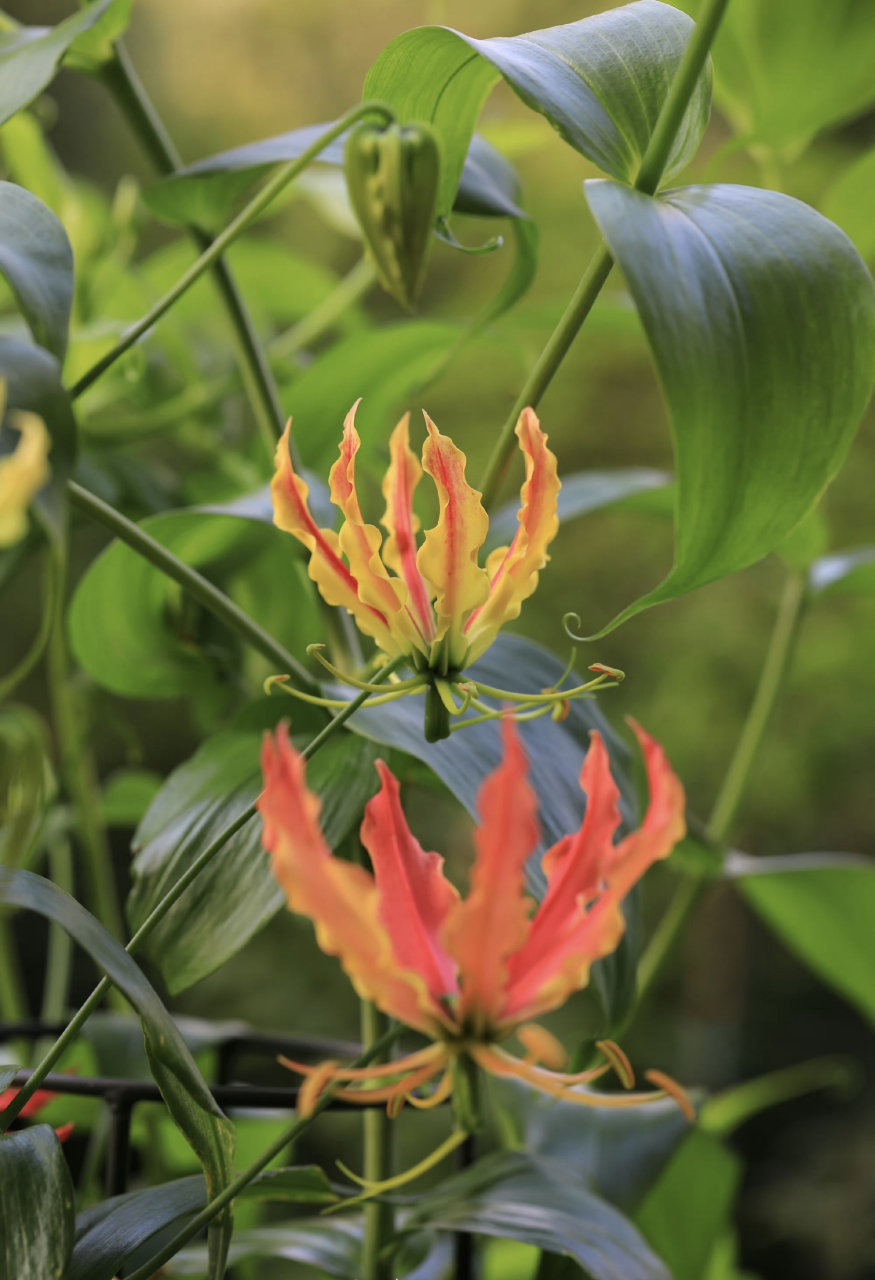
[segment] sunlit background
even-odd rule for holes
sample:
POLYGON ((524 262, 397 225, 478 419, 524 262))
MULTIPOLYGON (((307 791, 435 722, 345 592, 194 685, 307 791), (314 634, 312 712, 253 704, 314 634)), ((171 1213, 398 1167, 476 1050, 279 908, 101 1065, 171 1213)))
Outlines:
MULTIPOLYGON (((138 0, 127 46, 186 161, 339 114, 358 100, 366 70, 393 35, 419 23, 444 23, 481 38, 569 22, 611 6, 553 0, 359 0, 138 0)), ((720 1085, 829 1052, 849 1053, 871 1074, 871 1036, 855 1013, 790 956, 727 888, 711 892, 662 986, 630 1031, 625 1047, 638 1063, 657 1064, 687 1082, 720 1085)), ((871 597, 836 597, 813 606, 804 622, 790 675, 758 763, 734 841, 739 849, 756 854, 871 850, 874 601, 871 597)), ((786 571, 775 556, 754 568, 638 617, 584 654, 626 670, 627 680, 601 704, 616 725, 630 712, 664 742, 687 787, 691 811, 707 816, 755 687, 786 571)), ((769 1280, 860 1280, 874 1274, 875 1171, 870 1086, 849 1099, 818 1095, 780 1107, 743 1128, 735 1143, 748 1164, 739 1212, 743 1264, 769 1280)), ((598 172, 501 85, 486 104, 480 129, 519 169, 525 206, 541 231, 538 279, 522 302, 406 407, 427 410, 469 455, 473 476, 480 471, 525 375, 567 302, 598 239, 580 185, 598 172)), ((599 305, 541 404, 540 415, 564 471, 625 466, 672 469, 669 426, 647 350, 616 270, 607 285, 616 305, 599 305)), ((574 610, 591 633, 660 578, 671 562, 671 521, 645 509, 588 515, 561 530, 536 598, 525 607, 517 628, 565 656, 570 647, 561 618, 574 610)), ((242 1017, 258 1026, 357 1035, 357 1002, 334 964, 315 949, 309 928, 282 914, 238 959, 176 1000, 179 1011, 211 1017, 242 1017)), ((63 73, 39 108, 64 165, 111 195, 123 173, 150 182, 149 166, 98 84, 63 73)), ((836 177, 875 140, 875 115, 820 137, 798 160, 763 173, 747 154, 716 155, 731 131, 715 112, 704 144, 686 179, 768 184, 823 208, 836 177)), ((101 771, 107 774, 131 759, 164 774, 194 749, 206 715, 187 702, 148 705, 99 694, 96 700, 101 771)), ((510 262, 510 245, 489 256, 468 256, 436 244, 420 311, 431 318, 469 318, 495 291, 510 262)), ((359 241, 304 198, 292 200, 256 229, 338 276, 351 269, 362 252, 359 241)), ((871 407, 842 472, 822 501, 834 549, 872 541, 873 417, 871 407)), ((463 877, 470 844, 469 822, 451 799, 411 785, 408 811, 424 842, 449 854, 453 875, 463 877)), ((167 455, 152 457, 159 483, 138 489, 139 513, 244 491, 245 485, 227 476, 220 493, 189 458, 169 484, 167 455)), ((0 631, 0 665, 8 669, 37 621, 31 583, 18 579, 6 594, 9 624, 0 631)), ((301 1146, 299 1158, 356 1157, 356 1122, 334 1116, 301 1146)), ((8 11, 27 23, 58 21, 70 5, 47 0, 18 0, 8 11)), ((644 928, 650 930, 670 891, 670 873, 660 868, 647 879, 644 928)), ((491 221, 457 218, 454 231, 467 244, 479 244, 497 229, 491 221)), ((494 1276, 523 1277, 531 1261, 524 1251, 490 1259, 494 1276)), ((584 1000, 557 1016, 556 1028, 571 1041, 587 1018, 584 1000)), ((374 318, 398 319, 396 305, 374 289, 363 305, 374 318)), ((100 545, 101 534, 82 528, 76 546, 83 567, 100 545)), ((385 439, 392 421, 366 417, 361 420, 376 439, 385 439)), ((42 678, 34 676, 21 693, 43 706, 42 678)), ((156 249, 174 235, 153 224, 146 245, 156 249)), ((116 856, 126 867, 130 832, 118 832, 116 856)), ((145 466, 150 450, 131 446, 132 467, 145 466)), ((259 1270, 259 1276, 293 1274, 291 1263, 259 1270)), ((285 410, 295 412, 295 386, 284 387, 285 410)), ((299 444, 308 459, 306 422, 297 422, 299 444)), ((228 412, 216 429, 234 435, 228 412)))

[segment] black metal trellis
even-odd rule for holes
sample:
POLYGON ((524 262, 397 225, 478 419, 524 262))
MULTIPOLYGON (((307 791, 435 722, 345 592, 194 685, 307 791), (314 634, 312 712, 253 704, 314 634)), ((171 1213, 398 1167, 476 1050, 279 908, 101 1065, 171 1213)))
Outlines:
MULTIPOLYGON (((332 1038, 235 1031, 210 1042, 218 1057, 218 1082, 208 1088, 221 1109, 295 1109, 299 1091, 295 1086, 260 1086, 232 1080, 239 1058, 244 1054, 274 1058, 280 1054, 355 1059, 363 1052, 360 1043, 332 1038)), ((39 1087, 59 1094, 100 1098, 107 1104, 110 1116, 105 1175, 105 1193, 109 1198, 126 1192, 129 1170, 131 1125, 134 1106, 141 1102, 164 1102, 155 1081, 108 1077, 86 1077, 50 1072, 39 1087)), ((65 1028, 65 1023, 51 1024, 35 1020, 13 1024, 0 1024, 0 1044, 9 1040, 57 1037, 65 1028)), ((469 1280, 473 1274, 473 1239, 468 1233, 456 1233, 456 1280, 469 1280)), ((470 1167, 476 1157, 475 1140, 469 1137, 459 1149, 460 1168, 470 1167)), ((361 1111, 362 1105, 335 1099, 329 1103, 329 1110, 361 1111)), ((22 1070, 15 1076, 11 1087, 20 1087, 31 1077, 31 1070, 22 1070)), ((386 1104, 375 1102, 369 1106, 380 1108, 386 1104)))

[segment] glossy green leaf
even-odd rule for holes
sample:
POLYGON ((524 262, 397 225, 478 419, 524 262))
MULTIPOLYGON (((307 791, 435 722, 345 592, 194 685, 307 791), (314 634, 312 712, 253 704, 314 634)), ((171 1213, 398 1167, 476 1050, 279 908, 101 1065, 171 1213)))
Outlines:
POLYGON ((689 1133, 636 1215, 636 1222, 649 1242, 666 1263, 674 1280, 703 1280, 705 1269, 715 1245, 727 1228, 742 1172, 740 1159, 712 1136, 695 1128, 689 1133))
POLYGON ((62 362, 66 351, 69 322, 73 296, 73 254, 67 235, 59 219, 34 195, 14 183, 0 182, 0 270, 9 284, 36 342, 47 349, 62 362))
POLYGON ((846 235, 803 203, 771 191, 728 185, 680 188, 655 199, 603 179, 585 183, 586 195, 598 223, 627 280, 643 322, 672 419, 677 477, 674 568, 660 586, 627 608, 601 634, 640 611, 754 563, 779 545, 811 508, 842 463, 870 393, 875 367, 875 284, 846 235))
POLYGON ((875 258, 875 217, 872 212, 875 207, 875 148, 849 166, 828 191, 822 207, 823 214, 841 227, 852 240, 863 257, 870 262, 875 258))
POLYGON ((753 859, 736 853, 727 860, 726 874, 735 879, 745 899, 803 963, 871 1020, 875 1022, 875 955, 872 948, 875 935, 875 861, 846 855, 812 854, 753 859))
MULTIPOLYGON (((112 59, 114 42, 123 35, 130 21, 134 0, 110 0, 110 4, 101 17, 88 29, 77 36, 64 56, 64 67, 91 74, 97 74, 103 65, 112 59)), ((88 0, 80 0, 81 8, 88 0)))
MULTIPOLYGON (((361 1247, 363 1235, 363 1220, 357 1216, 331 1219, 302 1219, 293 1223, 262 1227, 237 1232, 229 1252, 229 1263, 233 1265, 246 1259, 271 1257, 308 1265, 341 1280, 357 1280, 361 1273, 361 1247)), ((173 1259, 171 1274, 179 1276, 203 1276, 205 1251, 197 1246, 183 1249, 173 1259)))
POLYGON ((836 594, 871 594, 875 589, 875 546, 864 546, 841 552, 829 554, 818 559, 810 567, 808 578, 810 590, 817 596, 823 593, 836 594))
MULTIPOLYGON (((235 148, 197 162, 148 187, 143 195, 144 203, 157 218, 175 225, 196 225, 211 231, 217 230, 227 222, 236 204, 274 165, 298 158, 332 127, 333 121, 294 130, 288 133, 235 148)), ((526 217, 518 206, 519 181, 512 166, 483 138, 475 135, 464 158, 454 207, 460 212, 484 216, 526 217)), ((346 133, 327 146, 319 155, 320 165, 343 166, 346 133)))
POLYGON ((447 1231, 463 1231, 515 1240, 573 1258, 595 1280, 669 1280, 669 1274, 630 1222, 615 1207, 593 1194, 567 1167, 515 1153, 487 1155, 470 1168, 449 1178, 419 1199, 405 1225, 405 1231, 419 1225, 447 1231))
POLYGON ((0 1136, 0 1280, 53 1280, 63 1275, 73 1246, 75 1193, 60 1142, 50 1125, 41 1125, 0 1136))
MULTIPOLYGON (((76 1241, 64 1280, 113 1280, 127 1259, 161 1231, 177 1225, 206 1206, 207 1199, 204 1179, 199 1174, 104 1200, 80 1213, 76 1219, 76 1241)), ((311 1166, 267 1171, 245 1188, 238 1200, 277 1200, 289 1203, 331 1203, 337 1200, 321 1168, 311 1166)))
MULTIPOLYGON (((779 0, 731 0, 713 46, 716 102, 741 136, 794 156, 819 132, 865 112, 875 99, 871 52, 875 42, 875 8, 866 0, 779 0)), ((679 6, 695 14, 701 6, 701 0, 678 0, 679 6)))
MULTIPOLYGON (((366 77, 363 96, 389 102, 402 121, 423 120, 432 124, 442 140, 444 168, 438 214, 449 213, 473 130, 484 101, 501 76, 529 107, 545 116, 564 140, 613 177, 632 183, 694 24, 680 11, 657 0, 640 0, 576 22, 518 36, 477 40, 445 27, 420 27, 394 38, 379 56, 366 77)), ((696 86, 666 166, 666 180, 681 171, 695 151, 707 123, 710 106, 710 63, 696 86)))
POLYGON ((585 1107, 555 1099, 514 1080, 489 1079, 490 1092, 499 1109, 506 1143, 514 1148, 568 1167, 576 1176, 584 1179, 589 1189, 627 1211, 634 1208, 657 1178, 677 1147, 690 1130, 688 1122, 673 1101, 665 1099, 643 1107, 617 1110, 585 1107))
POLYGON ((50 456, 51 480, 35 498, 35 505, 45 526, 54 539, 62 541, 66 533, 66 482, 75 460, 77 441, 77 429, 69 397, 62 383, 59 362, 50 352, 38 346, 0 337, 0 378, 6 381, 6 408, 33 411, 44 420, 52 441, 50 456))
MULTIPOLYGON (((672 483, 672 476, 666 472, 645 468, 619 468, 614 470, 577 472, 562 477, 562 487, 558 496, 557 513, 561 524, 636 495, 666 488, 672 483)), ((519 500, 515 499, 490 514, 486 550, 512 542, 518 527, 519 500)))
MULTIPOLYGON (((137 928, 197 856, 258 797, 262 784, 259 756, 262 737, 253 733, 226 732, 207 740, 191 759, 174 771, 152 803, 134 838, 133 888, 127 903, 131 928, 137 928)), ((232 837, 163 919, 149 939, 146 952, 159 968, 174 995, 208 975, 238 951, 284 905, 284 896, 270 870, 268 856, 261 847, 261 820, 257 816, 232 837)), ((329 741, 308 766, 308 782, 322 801, 321 821, 330 847, 336 848, 359 819, 366 802, 376 790, 375 749, 367 742, 345 733, 329 741)), ((295 703, 285 699, 294 722, 295 703)))
POLYGON ((0 125, 39 95, 53 79, 61 60, 78 36, 92 28, 112 4, 114 0, 96 0, 54 27, 21 27, 0 31, 0 125))
MULTIPOLYGON (((47 880, 27 871, 0 869, 0 904, 37 912, 61 926, 82 947, 128 999, 141 1018, 151 1070, 171 1114, 201 1162, 211 1196, 221 1190, 233 1178, 233 1127, 212 1097, 172 1018, 135 962, 102 925, 74 899, 47 880)), ((230 1215, 221 1215, 210 1229, 210 1252, 218 1265, 231 1231, 230 1215)))

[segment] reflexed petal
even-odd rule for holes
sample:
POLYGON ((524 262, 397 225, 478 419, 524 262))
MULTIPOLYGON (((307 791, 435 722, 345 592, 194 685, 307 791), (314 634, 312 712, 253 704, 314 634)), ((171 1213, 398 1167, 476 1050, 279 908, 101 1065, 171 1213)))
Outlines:
POLYGON ((306 787, 303 758, 290 744, 286 727, 281 725, 273 738, 266 735, 262 752, 265 787, 257 803, 264 821, 263 845, 271 856, 271 866, 292 910, 313 920, 318 943, 327 954, 337 955, 359 994, 407 1024, 428 1033, 442 1014, 428 995, 422 977, 400 966, 389 936, 380 918, 380 899, 374 879, 363 867, 336 859, 328 849, 319 826, 320 800, 306 787))
MULTIPOLYGON (((338 460, 331 469, 329 483, 332 500, 345 517, 339 533, 338 543, 349 564, 352 575, 356 579, 358 600, 376 609, 385 617, 399 651, 408 653, 420 635, 406 608, 407 586, 402 580, 390 578, 380 556, 382 537, 377 527, 364 521, 357 496, 355 481, 355 458, 360 446, 360 438, 354 424, 358 400, 345 419, 338 460)), ((426 645, 420 640, 420 647, 425 651, 426 645)))
POLYGON ((455 965, 442 946, 439 936, 448 912, 460 895, 442 874, 443 860, 437 853, 424 851, 409 829, 400 804, 398 782, 384 763, 378 760, 377 765, 381 780, 381 791, 367 804, 361 831, 362 842, 370 855, 380 899, 380 917, 390 937, 399 963, 422 976, 431 995, 436 999, 458 993, 455 965))
MULTIPOLYGON (((27 509, 32 500, 50 477, 48 459, 51 441, 43 420, 35 414, 21 411, 12 415, 12 424, 20 433, 18 443, 13 451, 0 457, 0 547, 10 546, 20 541, 27 533, 27 509)), ((5 404, 5 389, 0 383, 0 418, 5 404)))
POLYGON ((307 501, 309 491, 306 482, 294 473, 289 455, 288 442, 291 418, 277 446, 275 458, 275 473, 271 486, 275 525, 294 536, 310 550, 309 574, 328 604, 345 607, 353 616, 359 629, 365 634, 373 637, 383 650, 394 657, 398 652, 385 614, 359 599, 359 584, 342 559, 338 535, 331 530, 318 528, 310 512, 307 501))
POLYGON ((545 550, 558 531, 557 496, 561 486, 558 476, 556 457, 547 447, 547 439, 533 410, 525 408, 516 426, 516 433, 525 456, 526 478, 521 491, 521 507, 518 514, 519 526, 512 544, 501 556, 494 551, 486 563, 491 585, 489 598, 467 621, 465 630, 470 646, 467 662, 472 662, 487 649, 504 623, 519 616, 522 604, 537 588, 539 573, 549 558, 545 550))
POLYGON ((435 626, 434 617, 427 588, 417 565, 416 534, 420 526, 420 521, 413 511, 413 496, 422 474, 422 468, 409 446, 409 414, 405 414, 390 437, 390 465, 385 475, 382 488, 387 507, 381 521, 389 534, 382 553, 384 563, 403 578, 407 585, 409 593, 408 605, 425 639, 429 641, 433 639, 435 626))
POLYGON ((471 875, 471 890, 467 899, 452 907, 443 930, 444 945, 459 963, 461 994, 457 1020, 471 1019, 482 1028, 494 1025, 502 1011, 507 958, 524 944, 529 928, 529 901, 524 892, 524 863, 538 844, 537 799, 527 780, 527 763, 521 741, 510 718, 503 723, 504 757, 498 768, 485 779, 478 796, 479 825, 475 834, 477 856, 471 875))
POLYGON ((511 958, 504 1018, 513 1021, 531 1018, 561 1005, 573 991, 586 984, 591 963, 615 950, 626 927, 620 902, 656 859, 666 857, 685 833, 683 789, 659 745, 633 724, 645 756, 651 800, 642 826, 615 846, 611 838, 619 822, 616 788, 610 776, 607 755, 599 735, 595 734, 581 774, 581 784, 587 795, 587 812, 579 835, 559 842, 543 859, 548 882, 548 892, 534 919, 527 944, 511 958))
POLYGON ((465 478, 465 456, 448 437, 442 435, 429 417, 425 415, 428 434, 423 450, 423 468, 435 480, 440 502, 440 514, 437 526, 426 533, 417 557, 418 568, 435 597, 436 637, 433 653, 439 648, 445 655, 449 667, 459 669, 464 665, 468 644, 463 634, 464 624, 469 614, 485 602, 490 591, 487 572, 477 565, 478 552, 488 532, 488 518, 481 504, 481 495, 468 484, 465 478))

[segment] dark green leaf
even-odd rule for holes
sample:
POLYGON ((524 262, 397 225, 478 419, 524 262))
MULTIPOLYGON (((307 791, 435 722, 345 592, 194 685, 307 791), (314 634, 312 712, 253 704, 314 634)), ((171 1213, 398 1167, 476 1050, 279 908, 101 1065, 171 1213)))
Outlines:
POLYGON ((875 148, 849 167, 828 191, 822 207, 823 213, 846 232, 864 258, 871 262, 875 256, 875 219, 872 215, 875 187, 875 148))
POLYGON ((875 285, 858 254, 844 234, 799 200, 759 189, 725 185, 681 188, 654 199, 605 180, 585 183, 589 205, 627 279, 647 333, 672 418, 678 477, 675 566, 661 585, 621 613, 606 631, 640 611, 752 564, 778 546, 810 510, 843 461, 870 392, 875 368, 875 285))
MULTIPOLYGON (((64 1280, 112 1280, 130 1256, 159 1232, 176 1225, 206 1206, 207 1199, 204 1179, 197 1175, 107 1199, 81 1213, 76 1218, 76 1242, 64 1280)), ((292 1203, 333 1203, 337 1198, 320 1168, 312 1166, 266 1171, 244 1189, 239 1199, 276 1200, 292 1203)))
MULTIPOLYGON (((201 1162, 212 1196, 222 1189, 233 1177, 233 1127, 212 1097, 172 1018, 135 962, 105 928, 74 899, 47 880, 26 871, 0 869, 0 903, 37 912, 63 927, 105 972, 128 999, 141 1018, 151 1070, 171 1114, 201 1162)), ((230 1219, 222 1214, 211 1229, 211 1255, 219 1258, 230 1234, 230 1219)))
MULTIPOLYGON (((171 775, 148 810, 135 836, 134 887, 127 904, 131 927, 137 928, 198 855, 257 798, 262 786, 259 758, 261 739, 257 734, 228 732, 210 739, 171 775)), ((231 838, 162 920, 149 939, 147 952, 161 970, 171 992, 175 994, 208 975, 238 951, 282 906, 285 898, 270 870, 268 856, 261 847, 261 820, 257 816, 231 838)), ((323 802, 321 820, 329 845, 335 849, 359 819, 365 804, 376 789, 375 750, 369 743, 345 733, 329 741, 308 766, 308 782, 323 802)))
POLYGON ((857 548, 824 556, 814 562, 809 570, 809 588, 816 594, 854 594, 858 593, 871 594, 875 589, 875 546, 863 546, 857 548))
POLYGON ((655 1101, 646 1107, 617 1110, 586 1107, 554 1099, 512 1079, 490 1079, 490 1089, 500 1109, 507 1138, 515 1148, 569 1167, 593 1191, 627 1211, 636 1205, 651 1186, 678 1145, 689 1131, 689 1124, 672 1100, 655 1101))
POLYGON ((573 1258, 596 1280, 669 1280, 668 1273, 629 1221, 617 1209, 595 1195, 564 1166, 514 1153, 489 1155, 465 1171, 450 1178, 419 1199, 404 1227, 427 1226, 440 1230, 463 1231, 511 1239, 573 1258))
MULTIPOLYGON (((229 1253, 229 1263, 233 1265, 248 1258, 273 1257, 306 1264, 341 1280, 357 1280, 361 1273, 361 1246, 363 1234, 362 1218, 302 1219, 290 1224, 257 1228, 236 1232, 229 1253)), ((197 1276, 204 1273, 205 1251, 198 1247, 188 1247, 175 1256, 174 1265, 177 1274, 197 1276)))
POLYGON ((20 27, 0 32, 0 125, 39 95, 53 79, 60 61, 78 36, 93 27, 110 6, 114 0, 94 0, 94 2, 53 27, 20 27))
POLYGON ((38 1126, 0 1136, 0 1280, 53 1280, 64 1275, 73 1244, 74 1226, 74 1189, 60 1143, 53 1129, 47 1125, 38 1126))
POLYGON ((713 1137, 695 1128, 688 1135, 659 1180, 650 1192, 636 1216, 636 1221, 646 1238, 666 1263, 674 1280, 702 1280, 712 1251, 728 1225, 741 1175, 741 1160, 713 1137))
MULTIPOLYGON (((672 483, 672 475, 657 470, 644 468, 623 468, 614 470, 577 472, 562 477, 562 486, 558 499, 557 513, 562 523, 616 503, 637 494, 665 488, 672 483)), ((490 515, 488 536, 486 550, 511 542, 517 530, 518 499, 506 504, 490 515)))
POLYGON ((491 217, 503 215, 515 219, 527 219, 518 204, 522 190, 519 177, 509 161, 480 135, 475 132, 471 140, 453 206, 454 212, 471 215, 491 217))
POLYGON ((873 981, 873 939, 875 935, 875 860, 839 855, 814 854, 752 859, 736 853, 727 860, 726 874, 737 880, 743 896, 801 961, 854 1005, 869 1019, 875 1022, 875 985, 873 981))
POLYGON ((34 195, 14 183, 0 182, 0 271, 6 278, 35 340, 63 362, 66 349, 73 294, 73 254, 67 235, 59 219, 34 195))
POLYGON ((0 1091, 5 1091, 17 1074, 21 1067, 16 1064, 4 1064, 0 1069, 0 1091))
POLYGON ((37 712, 22 704, 8 703, 0 708, 0 864, 19 865, 26 855, 37 832, 47 804, 55 795, 55 784, 49 759, 51 737, 47 724, 37 712))
MULTIPOLYGON (((438 215, 450 212, 476 119, 488 94, 501 76, 530 108, 544 114, 563 139, 613 177, 632 182, 693 27, 688 17, 657 0, 641 0, 580 21, 518 36, 476 40, 445 27, 420 27, 398 36, 384 49, 366 77, 363 96, 389 102, 402 121, 423 120, 432 124, 442 139, 444 169, 438 215)), ((666 168, 666 179, 680 172, 695 151, 707 123, 710 105, 710 63, 695 89, 666 168)))

